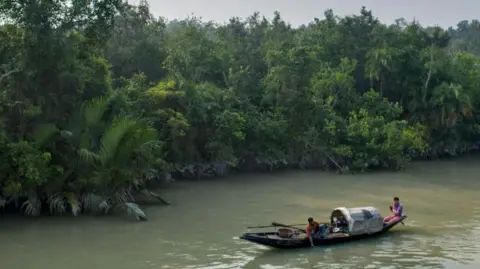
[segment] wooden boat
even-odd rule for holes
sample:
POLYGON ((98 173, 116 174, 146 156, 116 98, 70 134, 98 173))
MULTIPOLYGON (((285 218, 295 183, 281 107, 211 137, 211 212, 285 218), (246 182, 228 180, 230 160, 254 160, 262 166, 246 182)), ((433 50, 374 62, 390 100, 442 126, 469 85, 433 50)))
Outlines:
MULTIPOLYGON (((403 216, 401 220, 388 224, 384 223, 380 213, 375 207, 362 207, 352 208, 340 207, 333 210, 328 227, 326 236, 319 238, 314 238, 313 242, 315 246, 321 246, 341 243, 373 237, 383 234, 405 220, 408 216, 403 216), (335 227, 334 220, 343 217, 347 222, 348 227, 342 230, 335 227)), ((291 226, 274 223, 271 226, 284 227, 277 231, 271 232, 245 233, 239 238, 241 239, 261 245, 269 247, 283 249, 306 248, 311 247, 310 239, 306 238, 305 230, 291 226)))

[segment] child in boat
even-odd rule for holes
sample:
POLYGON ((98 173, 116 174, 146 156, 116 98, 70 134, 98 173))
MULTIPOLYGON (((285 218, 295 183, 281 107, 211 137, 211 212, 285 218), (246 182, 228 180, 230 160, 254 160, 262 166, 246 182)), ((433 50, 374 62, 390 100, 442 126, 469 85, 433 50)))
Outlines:
POLYGON ((394 197, 393 202, 393 206, 390 206, 392 213, 390 216, 385 217, 383 221, 388 225, 396 221, 399 221, 402 217, 403 210, 403 206, 400 202, 398 197, 394 197))

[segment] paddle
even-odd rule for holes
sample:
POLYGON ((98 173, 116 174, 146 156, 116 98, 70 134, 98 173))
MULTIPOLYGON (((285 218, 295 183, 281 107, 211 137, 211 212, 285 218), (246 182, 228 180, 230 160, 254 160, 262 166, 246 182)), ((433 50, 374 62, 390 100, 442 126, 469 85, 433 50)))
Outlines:
MULTIPOLYGON (((306 233, 306 230, 299 228, 293 226, 295 225, 288 225, 276 222, 272 222, 272 226, 277 227, 283 227, 295 229, 303 232, 306 233)), ((297 226, 299 226, 298 224, 297 226)))
MULTIPOLYGON (((262 226, 250 226, 246 228, 248 229, 263 228, 276 227, 280 225, 264 225, 262 226)), ((286 227, 293 226, 303 226, 306 224, 289 224, 291 225, 286 225, 286 227)))
MULTIPOLYGON (((391 212, 393 212, 393 207, 390 205, 389 207, 391 212)), ((403 221, 400 221, 402 225, 405 225, 403 221)))

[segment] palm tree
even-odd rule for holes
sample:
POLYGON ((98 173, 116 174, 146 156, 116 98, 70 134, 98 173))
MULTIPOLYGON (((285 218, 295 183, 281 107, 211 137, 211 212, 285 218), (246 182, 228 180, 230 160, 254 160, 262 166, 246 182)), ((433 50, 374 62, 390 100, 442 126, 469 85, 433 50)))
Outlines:
POLYGON ((450 84, 443 83, 434 89, 431 99, 429 103, 432 104, 433 108, 439 112, 435 115, 440 128, 444 127, 442 126, 452 127, 456 124, 459 113, 467 116, 471 110, 472 105, 471 102, 470 97, 463 89, 460 85, 450 84))
POLYGON ((71 161, 70 174, 75 174, 74 179, 68 186, 73 186, 74 192, 53 193, 48 200, 52 212, 63 213, 69 207, 74 215, 83 210, 95 213, 106 213, 111 210, 122 208, 137 218, 142 220, 146 219, 144 212, 134 203, 133 192, 140 191, 149 196, 156 195, 144 189, 145 176, 155 171, 152 164, 155 159, 154 154, 160 145, 157 136, 156 130, 143 120, 125 116, 109 119, 108 113, 110 102, 109 98, 98 98, 84 104, 78 117, 73 119, 71 130, 61 132, 75 151, 77 158, 71 161))
POLYGON ((367 53, 367 59, 366 70, 370 79, 370 87, 373 88, 373 79, 379 81, 380 85, 380 96, 383 97, 384 73, 390 71, 390 63, 392 60, 392 52, 386 48, 376 49, 371 51, 367 53))

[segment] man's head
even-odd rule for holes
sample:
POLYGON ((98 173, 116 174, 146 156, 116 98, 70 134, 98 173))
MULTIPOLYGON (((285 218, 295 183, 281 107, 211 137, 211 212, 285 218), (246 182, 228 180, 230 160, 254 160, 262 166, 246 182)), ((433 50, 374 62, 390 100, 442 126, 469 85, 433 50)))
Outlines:
POLYGON ((311 224, 313 223, 314 219, 311 217, 308 218, 308 223, 311 224))
POLYGON ((398 197, 394 197, 393 200, 395 205, 398 205, 399 201, 399 198, 398 197))

